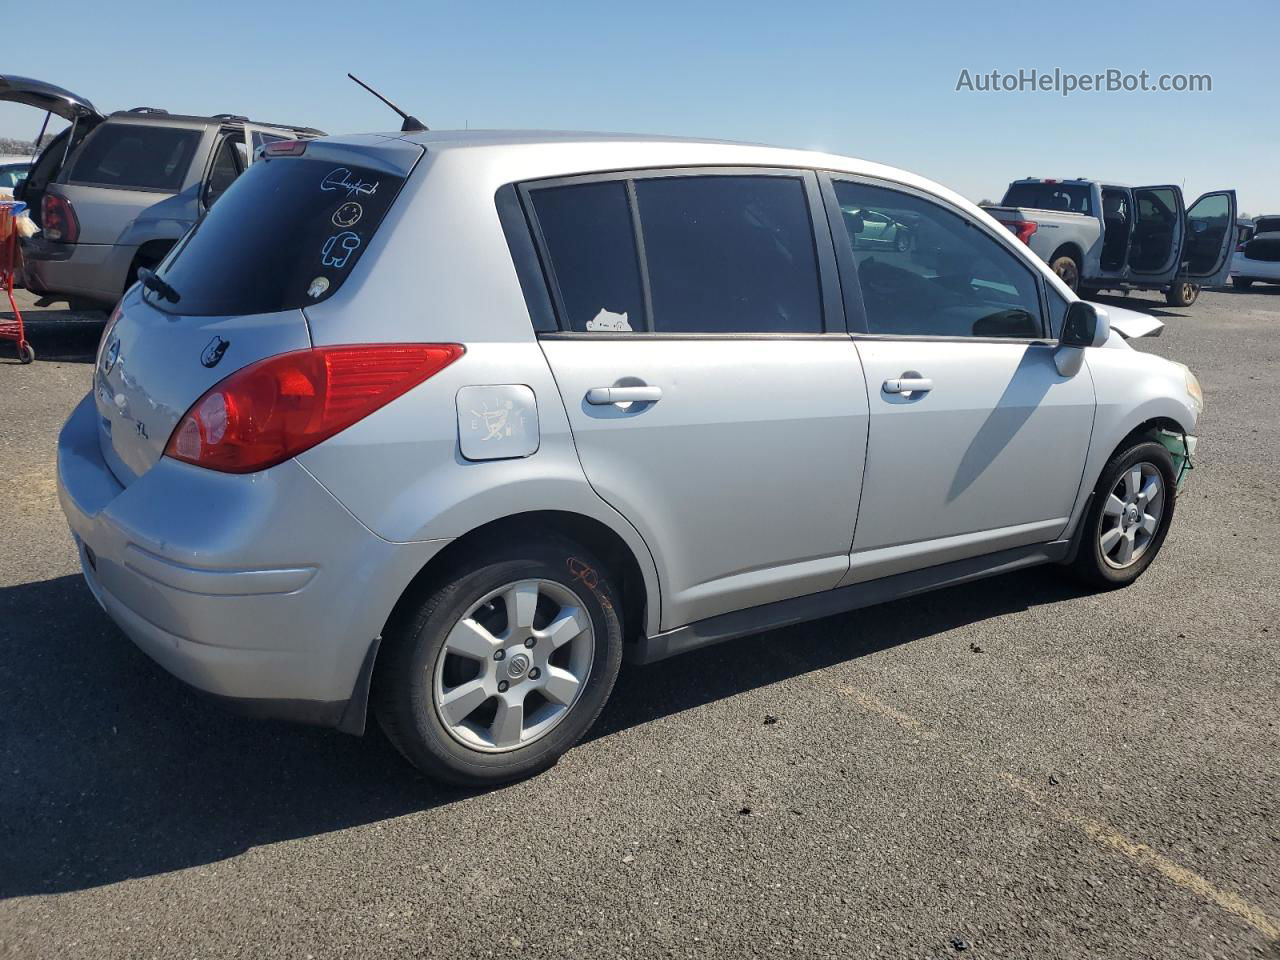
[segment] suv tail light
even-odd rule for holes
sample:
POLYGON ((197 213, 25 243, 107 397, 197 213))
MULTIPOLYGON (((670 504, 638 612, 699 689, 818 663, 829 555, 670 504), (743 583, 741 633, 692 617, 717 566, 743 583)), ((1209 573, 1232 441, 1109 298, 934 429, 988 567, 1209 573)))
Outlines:
POLYGON ((466 351, 459 344, 392 344, 319 347, 282 354, 259 361, 228 376, 205 393, 180 420, 166 446, 165 456, 222 472, 245 473, 265 469, 297 455, 359 421, 448 366, 466 351))
POLYGON ((53 241, 67 243, 77 243, 80 228, 77 217, 71 203, 63 197, 45 192, 42 203, 42 229, 46 238, 53 241))
POLYGON ((1031 236, 1035 233, 1038 227, 1037 223, 1033 221, 1001 221, 1006 228, 1025 244, 1029 244, 1031 236))

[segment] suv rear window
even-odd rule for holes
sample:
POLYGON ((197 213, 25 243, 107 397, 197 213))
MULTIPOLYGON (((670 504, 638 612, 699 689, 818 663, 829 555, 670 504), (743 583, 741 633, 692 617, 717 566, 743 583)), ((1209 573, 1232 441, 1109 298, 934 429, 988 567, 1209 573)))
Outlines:
POLYGON ((147 291, 148 302, 175 313, 198 315, 260 314, 302 307, 329 298, 351 272, 406 180, 382 170, 342 164, 330 159, 282 156, 260 158, 227 189, 203 220, 190 230, 161 268, 160 275, 181 297, 175 305, 147 291))
POLYGON ((1255 219, 1254 230, 1254 234, 1280 232, 1280 217, 1263 217, 1255 219))
POLYGON ((67 178, 70 182, 121 188, 177 191, 182 185, 202 134, 199 130, 121 123, 104 123, 85 142, 67 178))
POLYGON ((1001 205, 1007 206, 1092 214, 1091 188, 1085 184, 1039 183, 1013 183, 1008 188, 1001 205))

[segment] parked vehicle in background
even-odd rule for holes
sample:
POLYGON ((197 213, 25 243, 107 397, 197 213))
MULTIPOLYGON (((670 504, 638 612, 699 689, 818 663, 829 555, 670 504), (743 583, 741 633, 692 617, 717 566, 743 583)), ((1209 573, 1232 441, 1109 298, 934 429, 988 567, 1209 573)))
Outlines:
POLYGON ((9 76, 0 78, 0 99, 35 106, 72 123, 46 146, 14 196, 26 201, 41 232, 23 243, 26 285, 34 292, 112 306, 136 279, 139 268, 155 267, 190 226, 199 220, 232 182, 246 169, 260 146, 278 140, 319 136, 323 132, 309 128, 255 122, 238 115, 182 116, 154 108, 136 108, 103 116, 87 99, 39 80, 9 76))
POLYGON ((1180 187, 1173 185, 1130 187, 1083 179, 1069 180, 1028 178, 1011 183, 1000 205, 985 208, 1037 254, 1075 291, 1094 292, 1101 290, 1157 290, 1165 292, 1168 304, 1186 307, 1195 301, 1201 287, 1225 284, 1235 240, 1236 200, 1234 189, 1205 193, 1186 209, 1180 187))
POLYGON ((5 156, 0 156, 0 190, 11 190, 26 178, 31 166, 31 162, 29 158, 5 156))
POLYGON ((1230 279, 1233 286, 1245 290, 1255 282, 1273 284, 1280 283, 1280 214, 1256 217, 1253 222, 1254 231, 1250 237, 1239 244, 1232 259, 1230 270, 1230 279))
POLYGON ((453 781, 488 785, 543 770, 588 730, 608 699, 625 652, 643 663, 730 638, 1039 563, 1062 562, 1087 583, 1108 589, 1134 582, 1161 549, 1193 447, 1202 391, 1187 367, 1128 347, 1118 333, 1133 316, 1079 301, 1041 261, 972 203, 914 174, 831 155, 727 143, 600 135, 446 131, 274 143, 160 266, 126 294, 104 333, 90 389, 59 436, 58 489, 92 593, 135 643, 180 678, 253 711, 363 731, 368 702, 397 747, 424 771, 453 781), (862 246, 858 222, 918 223, 910 251, 862 246))

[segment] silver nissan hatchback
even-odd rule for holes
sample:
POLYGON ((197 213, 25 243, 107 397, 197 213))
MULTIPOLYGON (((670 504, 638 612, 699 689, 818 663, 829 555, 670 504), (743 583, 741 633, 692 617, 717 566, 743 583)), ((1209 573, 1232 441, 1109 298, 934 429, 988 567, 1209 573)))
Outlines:
POLYGON ((253 712, 363 732, 369 706, 405 757, 430 774, 462 784, 498 783, 548 768, 602 712, 624 657, 645 663, 730 638, 1040 563, 1057 563, 1102 589, 1132 583, 1159 553, 1193 452, 1202 391, 1186 367, 1129 348, 1124 337, 1159 331, 1150 318, 1082 303, 1004 227, 951 191, 900 170, 830 155, 737 144, 639 137, 464 131, 274 142, 164 260, 124 297, 103 335, 91 391, 70 416, 58 443, 59 492, 93 596, 141 649, 185 682, 253 712), (910 245, 865 241, 884 221, 912 224, 910 245))

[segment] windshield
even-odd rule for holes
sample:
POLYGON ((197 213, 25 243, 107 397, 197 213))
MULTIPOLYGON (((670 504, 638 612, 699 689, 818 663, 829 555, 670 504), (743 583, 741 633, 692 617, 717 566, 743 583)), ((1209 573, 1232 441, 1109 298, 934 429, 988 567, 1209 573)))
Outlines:
POLYGON ((1042 182, 1019 182, 1010 184, 1001 205, 1087 214, 1093 214, 1091 187, 1085 184, 1046 183, 1042 182))
POLYGON ((146 296, 155 306, 184 314, 204 315, 261 314, 302 307, 329 298, 350 274, 395 199, 406 178, 380 170, 307 157, 267 156, 257 161, 224 192, 207 215, 179 244, 157 274, 181 298, 173 305, 149 290, 146 296))

